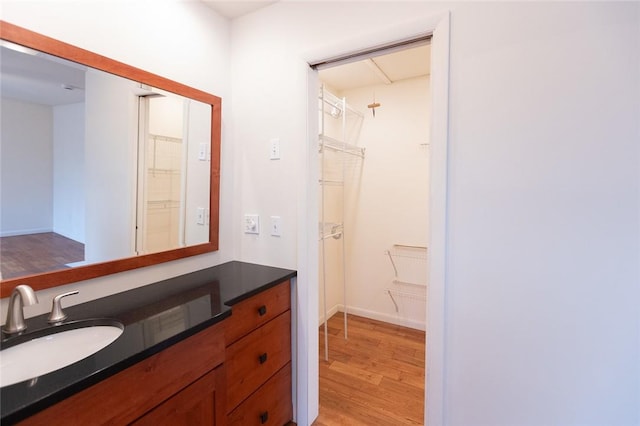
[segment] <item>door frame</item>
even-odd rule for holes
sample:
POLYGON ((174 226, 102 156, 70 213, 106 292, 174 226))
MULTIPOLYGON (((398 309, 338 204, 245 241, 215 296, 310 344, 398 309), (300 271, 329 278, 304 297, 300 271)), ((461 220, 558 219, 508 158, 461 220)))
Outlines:
POLYGON ((301 67, 306 67, 307 79, 307 139, 301 159, 306 171, 306 179, 302 179, 299 186, 298 233, 298 275, 294 289, 294 308, 295 326, 293 330, 295 344, 294 387, 295 420, 301 425, 310 425, 317 416, 319 403, 318 354, 318 243, 317 239, 318 221, 318 174, 317 148, 318 126, 317 101, 318 74, 308 66, 324 59, 337 57, 431 34, 431 96, 430 185, 428 257, 428 275, 426 321, 427 329, 425 383, 425 425, 444 425, 445 344, 445 294, 447 274, 447 241, 449 102, 450 12, 446 10, 419 19, 382 28, 376 33, 344 41, 339 44, 323 47, 307 53, 302 59, 301 67))

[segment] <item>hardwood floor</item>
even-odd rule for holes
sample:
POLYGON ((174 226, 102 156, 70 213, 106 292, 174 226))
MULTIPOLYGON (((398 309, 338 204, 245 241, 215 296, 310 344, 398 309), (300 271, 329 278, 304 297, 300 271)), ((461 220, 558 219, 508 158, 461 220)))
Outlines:
POLYGON ((66 268, 66 264, 84 260, 84 244, 78 242, 52 232, 6 237, 0 238, 0 254, 1 260, 0 265, 2 278, 5 279, 61 269, 66 268))
POLYGON ((344 340, 343 313, 337 313, 328 322, 329 348, 329 361, 324 361, 324 327, 320 326, 320 398, 319 417, 312 425, 317 426, 347 425, 351 426, 416 425, 423 424, 425 365, 425 332, 351 315, 348 316, 348 339, 344 340))

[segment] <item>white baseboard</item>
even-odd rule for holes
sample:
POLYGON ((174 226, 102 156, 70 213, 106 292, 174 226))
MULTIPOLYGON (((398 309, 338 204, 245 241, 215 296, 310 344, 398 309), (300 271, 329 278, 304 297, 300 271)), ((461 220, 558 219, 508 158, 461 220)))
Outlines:
MULTIPOLYGON (((405 318, 401 318, 396 316, 373 311, 354 307, 349 307, 347 313, 367 318, 392 324, 406 327, 423 331, 427 330, 425 321, 418 321, 405 318)), ((335 314, 339 312, 344 312, 344 306, 340 304, 333 307, 327 312, 329 319, 335 314)), ((319 322, 321 326, 324 321, 324 316, 321 315, 319 322)))
MULTIPOLYGON (((343 306, 341 305, 336 305, 332 307, 327 311, 327 319, 330 318, 338 312, 343 310, 343 306)), ((319 313, 320 313, 318 324, 321 325, 323 324, 325 320, 324 313, 320 311, 319 313)))
POLYGON ((34 229, 28 229, 20 230, 6 231, 0 232, 0 237, 6 237, 24 235, 53 232, 53 230, 49 228, 36 228, 34 229))
POLYGON ((384 322, 406 327, 420 330, 425 332, 426 328, 426 323, 423 321, 418 321, 405 318, 401 318, 396 316, 382 313, 359 308, 353 307, 348 307, 348 313, 367 318, 384 322))

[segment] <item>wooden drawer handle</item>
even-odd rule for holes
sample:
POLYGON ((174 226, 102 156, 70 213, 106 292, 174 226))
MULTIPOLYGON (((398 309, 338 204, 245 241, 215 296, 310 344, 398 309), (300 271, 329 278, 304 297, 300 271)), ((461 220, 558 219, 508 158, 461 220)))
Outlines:
POLYGON ((267 312, 267 309, 265 305, 263 305, 258 308, 258 312, 260 316, 264 316, 267 312))
POLYGON ((268 420, 268 412, 265 412, 260 414, 260 420, 261 424, 265 424, 268 420))
POLYGON ((266 362, 267 360, 267 353, 264 353, 259 356, 259 360, 260 364, 262 364, 266 362))

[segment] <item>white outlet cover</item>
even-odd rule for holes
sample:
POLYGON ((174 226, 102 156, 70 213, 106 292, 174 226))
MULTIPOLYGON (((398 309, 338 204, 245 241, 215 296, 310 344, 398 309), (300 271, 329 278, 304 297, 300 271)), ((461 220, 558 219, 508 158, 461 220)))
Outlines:
POLYGON ((251 214, 246 214, 244 221, 244 232, 248 234, 259 234, 260 230, 259 215, 251 214))

